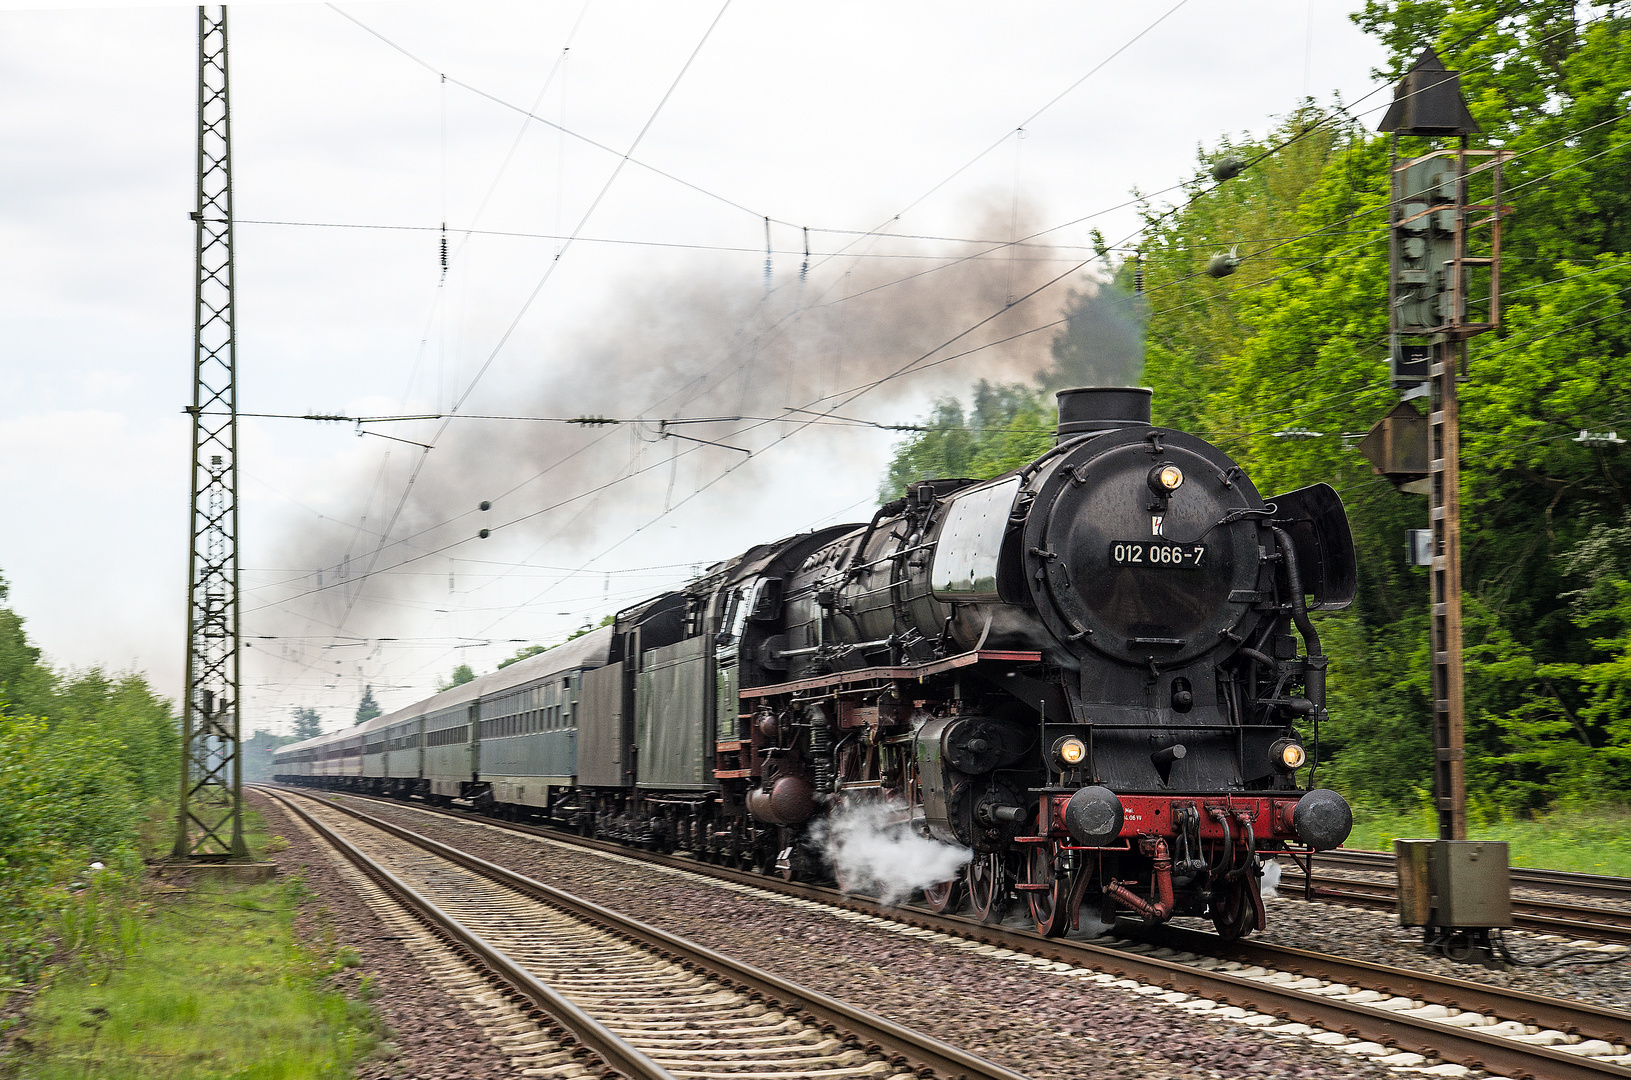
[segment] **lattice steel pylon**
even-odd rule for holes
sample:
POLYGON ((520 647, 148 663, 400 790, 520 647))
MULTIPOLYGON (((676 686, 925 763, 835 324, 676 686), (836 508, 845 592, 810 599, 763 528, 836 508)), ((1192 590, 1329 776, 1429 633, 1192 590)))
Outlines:
POLYGON ((180 797, 173 856, 201 860, 247 859, 241 816, 239 536, 232 196, 226 7, 199 7, 199 53, 196 239, 194 390, 190 413, 193 427, 186 665, 180 797))

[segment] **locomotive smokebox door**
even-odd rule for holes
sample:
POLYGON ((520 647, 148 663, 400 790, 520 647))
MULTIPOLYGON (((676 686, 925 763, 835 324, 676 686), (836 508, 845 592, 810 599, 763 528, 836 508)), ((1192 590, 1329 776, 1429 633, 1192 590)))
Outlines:
MULTIPOLYGON (((1074 425, 1111 424, 1062 452, 1040 485, 1026 521, 1022 551, 1033 607, 1058 640, 1079 658, 1091 654, 1144 670, 1176 671, 1209 654, 1226 635, 1246 636, 1255 624, 1257 613, 1232 598, 1257 591, 1260 547, 1255 527, 1242 516, 1263 506, 1256 492, 1223 453, 1190 435, 1127 421, 1078 419, 1060 424, 1062 433, 1074 425)), ((1083 402, 1061 396, 1062 418, 1083 402)), ((1205 695, 1194 695, 1197 708, 1205 695)))

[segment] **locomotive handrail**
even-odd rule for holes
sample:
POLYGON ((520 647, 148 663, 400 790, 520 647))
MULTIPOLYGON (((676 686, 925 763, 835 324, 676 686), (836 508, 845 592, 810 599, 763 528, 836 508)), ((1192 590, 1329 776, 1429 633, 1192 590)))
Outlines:
POLYGON ((739 698, 756 698, 777 696, 804 690, 855 682, 878 680, 922 679, 928 676, 990 660, 1014 662, 1040 662, 1043 656, 1039 651, 1013 650, 976 650, 921 664, 864 668, 789 682, 739 689, 739 698))

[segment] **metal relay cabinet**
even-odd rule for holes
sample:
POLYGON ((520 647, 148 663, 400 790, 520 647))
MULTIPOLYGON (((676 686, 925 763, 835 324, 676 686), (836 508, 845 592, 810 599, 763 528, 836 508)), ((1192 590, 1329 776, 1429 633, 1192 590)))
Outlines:
POLYGON ((1482 928, 1511 927, 1512 921, 1509 875, 1509 848, 1506 842, 1431 840, 1395 840, 1400 925, 1454 928, 1482 928))

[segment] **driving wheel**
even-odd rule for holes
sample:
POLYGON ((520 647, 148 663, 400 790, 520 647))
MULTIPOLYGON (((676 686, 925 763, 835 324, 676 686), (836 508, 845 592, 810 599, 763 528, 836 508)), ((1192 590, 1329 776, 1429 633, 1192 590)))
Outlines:
POLYGON ((992 924, 1000 921, 1005 910, 1007 886, 1002 856, 998 853, 977 854, 967 868, 966 875, 971 903, 975 916, 983 923, 992 924))
POLYGON ((954 907, 961 891, 961 882, 959 878, 954 878, 925 887, 921 890, 925 901, 929 908, 936 913, 943 913, 954 907))
POLYGON ((1025 889, 1030 911, 1039 933, 1045 937, 1062 936, 1070 926, 1069 901, 1070 877, 1055 873, 1052 854, 1046 844, 1030 845, 1027 867, 1027 885, 1046 887, 1025 889))

